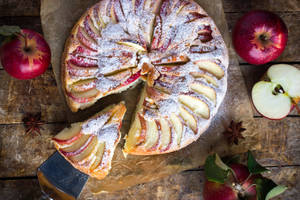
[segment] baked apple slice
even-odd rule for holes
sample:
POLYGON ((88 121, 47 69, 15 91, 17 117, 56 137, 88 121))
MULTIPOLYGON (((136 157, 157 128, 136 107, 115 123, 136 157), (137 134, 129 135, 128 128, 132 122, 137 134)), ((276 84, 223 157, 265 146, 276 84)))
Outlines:
POLYGON ((163 118, 160 118, 157 124, 159 124, 160 130, 160 144, 159 148, 161 152, 168 151, 171 146, 172 140, 171 129, 169 124, 167 120, 163 118))
POLYGON ((216 63, 212 61, 208 60, 198 60, 200 61, 196 61, 195 63, 200 69, 208 72, 215 76, 216 78, 221 79, 224 75, 224 70, 216 63))
POLYGON ((187 125, 192 129, 195 134, 197 134, 197 121, 194 116, 187 111, 182 105, 179 109, 180 109, 180 115, 187 125))
POLYGON ((159 140, 159 134, 156 122, 152 119, 147 119, 146 122, 146 130, 143 130, 144 127, 142 127, 142 132, 144 131, 146 136, 145 137, 145 141, 143 145, 143 148, 147 149, 145 150, 155 149, 157 147, 159 140))
POLYGON ((210 116, 210 110, 207 104, 198 98, 192 96, 186 95, 180 95, 179 97, 179 101, 184 105, 186 106, 194 112, 199 116, 203 118, 208 119, 210 116))
POLYGON ((74 155, 70 156, 69 159, 76 163, 81 164, 85 163, 90 157, 94 157, 93 156, 96 152, 97 147, 98 143, 98 140, 96 136, 93 136, 93 137, 89 144, 81 153, 74 155))
POLYGON ((74 100, 75 102, 80 103, 88 103, 92 101, 100 94, 99 90, 95 89, 97 88, 92 88, 92 89, 82 92, 72 92, 72 91, 68 93, 68 96, 74 100))
POLYGON ((68 61, 67 67, 68 71, 68 75, 72 77, 72 79, 88 78, 92 78, 92 77, 96 76, 96 75, 98 71, 98 67, 80 67, 73 64, 69 62, 68 61))
POLYGON ((207 83, 211 84, 216 87, 218 87, 218 84, 216 80, 211 76, 207 74, 198 72, 191 72, 190 74, 196 79, 200 78, 204 79, 207 83))
POLYGON ((53 140, 61 147, 68 145, 75 142, 77 140, 83 135, 80 133, 81 129, 81 123, 73 123, 70 128, 66 128, 62 130, 59 134, 52 138, 52 140, 53 140))
POLYGON ((96 80, 98 80, 94 78, 92 79, 81 80, 77 82, 76 82, 71 85, 71 91, 76 92, 82 92, 90 90, 95 88, 96 86, 96 80))
POLYGON ((181 54, 177 55, 175 54, 173 55, 165 56, 156 60, 152 61, 152 64, 157 65, 181 65, 185 64, 190 61, 190 60, 187 55, 179 55, 181 54))
POLYGON ((69 128, 65 129, 52 139, 57 149, 74 167, 81 171, 99 179, 104 178, 108 173, 111 167, 111 162, 114 151, 119 142, 121 135, 120 131, 122 120, 125 114, 126 110, 124 102, 122 102, 117 105, 113 105, 106 108, 102 111, 84 122, 75 123, 69 128))
POLYGON ((124 45, 132 48, 139 52, 146 52, 147 50, 144 45, 140 44, 138 41, 130 40, 122 40, 118 42, 116 42, 120 45, 124 45))
POLYGON ((84 135, 83 133, 82 137, 81 137, 69 146, 61 148, 60 151, 62 154, 68 157, 80 154, 80 153, 88 147, 94 136, 90 135, 84 135))
POLYGON ((209 99, 215 104, 216 102, 216 93, 214 89, 210 87, 200 83, 194 83, 190 84, 190 89, 198 93, 203 95, 209 99))
POLYGON ((83 27, 79 26, 78 27, 77 34, 76 36, 78 40, 84 47, 96 52, 98 51, 97 48, 98 50, 97 46, 97 42, 89 36, 86 32, 83 27))
POLYGON ((182 136, 183 132, 183 125, 180 119, 176 114, 172 113, 170 116, 171 123, 172 123, 176 138, 177 146, 180 146, 182 136))

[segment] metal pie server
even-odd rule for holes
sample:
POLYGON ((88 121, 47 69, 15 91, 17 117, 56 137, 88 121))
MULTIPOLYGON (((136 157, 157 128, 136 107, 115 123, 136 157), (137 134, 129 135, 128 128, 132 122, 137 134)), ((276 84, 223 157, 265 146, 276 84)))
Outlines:
POLYGON ((57 151, 52 155, 39 167, 37 171, 37 175, 41 189, 42 189, 43 197, 40 199, 67 200, 74 200, 78 198, 81 192, 89 177, 89 176, 81 172, 73 167, 61 154, 57 151))

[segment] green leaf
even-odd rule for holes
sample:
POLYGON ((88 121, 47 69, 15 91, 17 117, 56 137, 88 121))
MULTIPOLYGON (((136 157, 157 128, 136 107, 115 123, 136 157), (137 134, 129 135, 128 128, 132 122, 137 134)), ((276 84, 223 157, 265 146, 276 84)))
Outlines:
POLYGON ((263 178, 259 178, 255 179, 256 189, 257 196, 257 200, 265 200, 267 195, 271 190, 277 186, 272 180, 262 177, 263 178))
POLYGON ((15 34, 16 33, 20 33, 21 30, 20 27, 16 26, 12 26, 2 25, 4 26, 0 26, 0 35, 7 36, 11 36, 15 34))
POLYGON ((284 192, 284 191, 288 189, 287 187, 282 185, 279 185, 277 186, 270 191, 268 193, 265 200, 268 200, 274 197, 279 195, 284 192))
POLYGON ((240 156, 238 155, 232 155, 234 156, 230 156, 222 157, 223 162, 228 165, 236 163, 239 163, 240 161, 240 156))
POLYGON ((258 163, 257 162, 254 157, 252 153, 250 152, 252 151, 248 151, 248 160, 247 162, 248 168, 251 174, 259 174, 266 171, 270 171, 269 170, 262 166, 258 163))
POLYGON ((225 164, 223 162, 217 154, 212 154, 214 155, 209 155, 206 160, 204 167, 206 178, 210 181, 220 183, 224 183, 227 178, 231 168, 229 167, 225 164))

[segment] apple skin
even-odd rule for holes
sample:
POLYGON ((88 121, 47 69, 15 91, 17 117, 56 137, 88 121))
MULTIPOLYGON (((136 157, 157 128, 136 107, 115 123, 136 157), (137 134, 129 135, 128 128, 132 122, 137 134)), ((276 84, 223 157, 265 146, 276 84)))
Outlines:
POLYGON ((235 175, 237 180, 233 181, 232 180, 224 184, 217 183, 210 181, 206 180, 204 186, 203 194, 204 200, 237 200, 239 199, 238 194, 239 196, 239 192, 235 189, 233 188, 232 183, 239 183, 244 191, 246 195, 248 200, 256 200, 256 190, 255 186, 248 187, 253 184, 255 179, 255 178, 259 177, 257 175, 253 175, 249 178, 250 173, 248 169, 245 165, 239 164, 232 164, 230 165, 231 169, 235 172, 235 175))
POLYGON ((25 79, 31 79, 36 77, 44 73, 48 67, 50 63, 51 58, 51 54, 50 49, 47 43, 42 36, 38 33, 34 31, 26 29, 22 29, 21 34, 27 38, 27 48, 25 48, 25 38, 19 35, 16 38, 9 42, 4 44, 0 49, 0 56, 1 62, 5 70, 12 76, 18 79, 24 80, 25 79))
POLYGON ((235 49, 239 56, 249 63, 256 65, 261 65, 269 62, 277 58, 284 50, 287 43, 288 37, 288 30, 282 19, 272 12, 260 10, 252 11, 247 13, 242 17, 238 21, 235 26, 233 33, 233 42, 235 49))

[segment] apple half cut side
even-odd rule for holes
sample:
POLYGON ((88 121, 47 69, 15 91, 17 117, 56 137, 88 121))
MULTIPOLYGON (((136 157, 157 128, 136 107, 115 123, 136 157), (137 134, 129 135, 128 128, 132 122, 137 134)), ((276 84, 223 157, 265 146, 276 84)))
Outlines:
POLYGON ((255 107, 260 114, 267 118, 272 119, 281 119, 287 116, 295 106, 297 108, 296 104, 300 96, 300 70, 293 66, 285 64, 276 64, 269 68, 266 74, 269 81, 261 81, 255 84, 252 90, 252 100, 255 107))
POLYGON ((285 117, 290 113, 292 106, 292 102, 290 97, 285 94, 278 92, 275 91, 278 86, 278 84, 269 82, 261 81, 257 83, 253 86, 252 93, 252 100, 255 107, 260 114, 267 118, 272 119, 281 119, 285 117))

